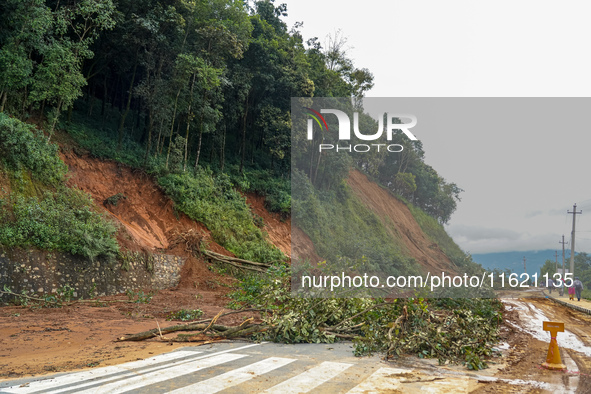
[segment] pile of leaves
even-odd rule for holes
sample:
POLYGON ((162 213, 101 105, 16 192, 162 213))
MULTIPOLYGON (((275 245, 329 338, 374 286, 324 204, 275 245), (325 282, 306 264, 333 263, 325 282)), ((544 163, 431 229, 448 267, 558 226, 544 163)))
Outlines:
MULTIPOLYGON (((215 324, 219 316, 183 325, 166 328, 162 332, 199 330, 199 338, 218 337, 253 337, 257 339, 288 343, 332 343, 339 340, 351 340, 355 343, 355 355, 382 353, 386 359, 397 357, 403 354, 413 354, 423 358, 436 358, 442 364, 448 362, 465 364, 469 369, 486 369, 485 359, 493 354, 492 348, 498 341, 498 329, 502 319, 502 305, 497 299, 430 299, 418 298, 396 299, 362 298, 315 298, 295 297, 291 295, 289 268, 285 265, 273 265, 265 275, 251 274, 243 280, 241 288, 230 296, 235 300, 231 305, 238 311, 260 311, 260 319, 249 320, 236 327, 223 326, 215 324)), ((132 340, 145 339, 157 336, 155 331, 121 338, 119 340, 132 340)), ((179 340, 186 341, 186 334, 179 340)))

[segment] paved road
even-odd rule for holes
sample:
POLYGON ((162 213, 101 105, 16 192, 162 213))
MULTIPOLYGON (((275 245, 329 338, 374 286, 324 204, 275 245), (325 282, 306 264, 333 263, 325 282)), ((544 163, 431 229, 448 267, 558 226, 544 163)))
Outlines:
POLYGON ((251 393, 255 392, 274 393, 382 393, 401 389, 405 392, 421 392, 428 388, 432 392, 465 392, 477 382, 475 377, 459 376, 435 377, 425 371, 413 376, 413 367, 399 368, 376 357, 353 357, 351 343, 295 345, 275 344, 224 343, 207 346, 185 348, 148 359, 115 366, 91 369, 80 372, 0 382, 0 392, 5 393, 206 393, 251 393))
MULTIPOLYGON (((69 373, 0 382, 0 393, 209 393, 352 393, 382 393, 393 392, 416 393, 466 393, 486 387, 499 389, 503 392, 574 392, 578 384, 578 376, 547 375, 533 364, 527 366, 534 374, 516 376, 509 371, 505 374, 497 375, 498 369, 493 367, 483 371, 468 371, 462 366, 438 366, 436 360, 421 360, 411 357, 400 358, 395 362, 385 362, 377 357, 353 357, 352 343, 291 345, 268 343, 255 344, 234 342, 195 347, 187 347, 168 353, 129 363, 69 373)), ((526 313, 541 314, 521 301, 509 301, 514 306, 526 313)), ((537 335, 541 329, 541 324, 520 328, 537 335)), ((569 357, 569 369, 578 368, 569 357)), ((581 357, 569 350, 569 354, 585 362, 581 357)), ((527 315, 524 320, 530 323, 534 317, 527 315)), ((547 307, 554 310, 553 303, 547 307)))

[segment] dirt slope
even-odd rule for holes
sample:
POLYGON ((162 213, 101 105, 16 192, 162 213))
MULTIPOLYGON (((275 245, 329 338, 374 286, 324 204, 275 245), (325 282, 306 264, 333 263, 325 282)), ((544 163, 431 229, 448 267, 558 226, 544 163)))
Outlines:
POLYGON ((161 191, 150 177, 141 171, 133 169, 112 161, 105 161, 85 155, 79 156, 71 151, 62 153, 62 158, 69 168, 69 183, 91 194, 97 206, 101 207, 126 229, 132 244, 145 250, 165 249, 169 248, 179 234, 189 231, 194 231, 202 234, 210 244, 210 249, 220 253, 232 254, 211 240, 210 233, 205 226, 192 220, 185 215, 174 211, 172 201, 161 191), (107 199, 118 194, 122 195, 115 204, 105 203, 107 199))
POLYGON ((434 273, 440 272, 455 273, 453 264, 438 246, 427 238, 405 204, 394 197, 385 189, 370 180, 363 174, 356 170, 350 172, 347 182, 356 196, 382 220, 392 237, 401 240, 406 249, 405 254, 413 258, 423 266, 425 270, 434 273))
POLYGON ((245 197, 248 205, 253 213, 259 216, 263 219, 264 227, 261 229, 268 234, 270 242, 283 252, 287 257, 291 256, 291 218, 283 218, 280 214, 267 211, 265 207, 265 198, 254 193, 247 193, 245 197))

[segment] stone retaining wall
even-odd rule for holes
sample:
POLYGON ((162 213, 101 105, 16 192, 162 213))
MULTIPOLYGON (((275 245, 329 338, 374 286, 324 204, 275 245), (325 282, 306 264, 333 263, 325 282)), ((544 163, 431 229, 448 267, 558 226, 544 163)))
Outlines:
MULTIPOLYGON (((124 293, 128 290, 158 290, 176 286, 180 279, 180 272, 185 260, 181 257, 161 254, 141 255, 135 255, 142 258, 128 258, 124 264, 118 261, 108 262, 100 259, 93 262, 83 257, 60 252, 50 252, 35 250, 12 249, 8 250, 0 248, 0 290, 6 285, 15 293, 19 293, 23 290, 27 290, 28 294, 35 293, 42 294, 55 293, 66 285, 73 287, 75 299, 81 297, 86 298, 124 293)), ((0 300, 7 299, 0 294, 0 300)))

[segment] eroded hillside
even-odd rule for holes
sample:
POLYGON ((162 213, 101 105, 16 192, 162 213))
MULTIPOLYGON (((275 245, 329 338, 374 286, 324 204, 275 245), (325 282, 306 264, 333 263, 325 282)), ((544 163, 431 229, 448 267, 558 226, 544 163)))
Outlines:
POLYGON ((415 259, 425 270, 433 273, 443 271, 455 273, 454 265, 437 244, 428 238, 419 225, 409 209, 404 203, 396 198, 387 190, 370 180, 363 174, 357 170, 352 170, 349 175, 347 182, 356 196, 374 213, 380 218, 390 235, 404 246, 404 254, 415 259))

